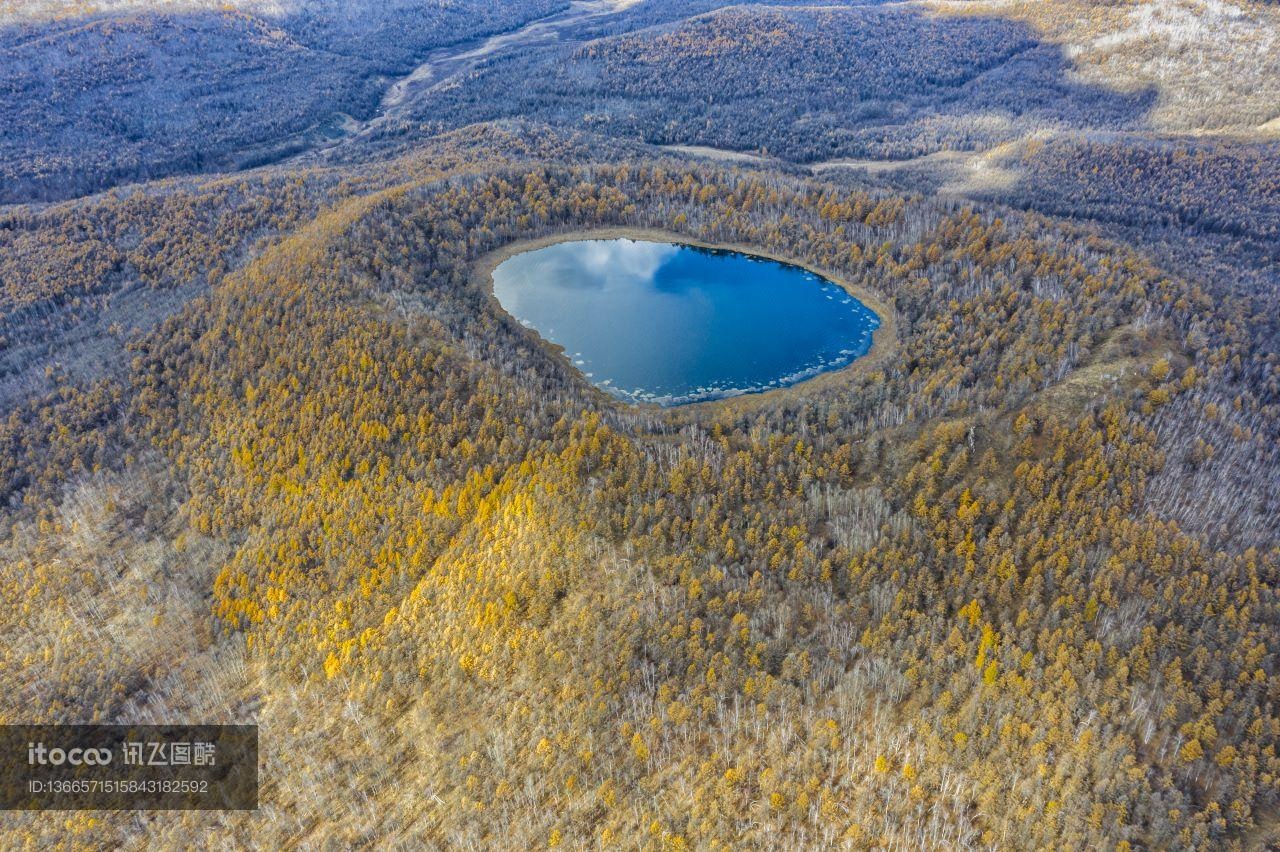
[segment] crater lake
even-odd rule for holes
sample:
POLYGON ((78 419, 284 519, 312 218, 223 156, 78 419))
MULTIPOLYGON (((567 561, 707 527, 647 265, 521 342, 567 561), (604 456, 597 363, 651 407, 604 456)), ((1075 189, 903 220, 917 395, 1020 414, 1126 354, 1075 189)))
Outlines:
POLYGON ((518 253, 499 263, 492 271, 494 296, 509 314, 553 344, 596 386, 626 402, 671 406, 781 388, 847 365, 869 352, 881 318, 842 287, 802 267, 739 252, 674 243, 622 238, 566 241, 518 253))

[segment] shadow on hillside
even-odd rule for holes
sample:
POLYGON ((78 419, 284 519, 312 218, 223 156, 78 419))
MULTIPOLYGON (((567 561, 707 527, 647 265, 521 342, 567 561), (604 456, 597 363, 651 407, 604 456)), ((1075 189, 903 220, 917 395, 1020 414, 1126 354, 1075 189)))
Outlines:
POLYGON ((389 77, 406 73, 432 48, 512 28, 566 5, 564 0, 528 0, 519 4, 494 4, 486 0, 458 0, 446 3, 370 5, 359 14, 329 14, 322 4, 301 4, 280 18, 229 10, 103 15, 0 25, 0 203, 64 200, 125 182, 206 171, 230 170, 278 159, 334 134, 346 115, 367 118, 376 111, 389 77))
POLYGON ((454 126, 521 115, 612 136, 639 137, 651 143, 699 145, 739 151, 768 150, 770 154, 805 163, 841 157, 906 158, 945 149, 981 150, 1044 128, 1143 130, 1157 97, 1157 91, 1123 92, 1083 82, 1060 47, 1043 42, 1028 25, 994 17, 936 17, 914 9, 869 7, 818 10, 741 7, 582 44, 554 45, 522 54, 495 56, 458 83, 426 95, 412 106, 412 119, 454 126))
MULTIPOLYGON (((840 8, 732 7, 671 24, 649 25, 676 12, 661 0, 635 8, 609 21, 608 28, 633 27, 633 31, 584 43, 577 38, 600 29, 566 30, 558 42, 494 54, 447 86, 420 95, 384 136, 358 140, 368 157, 406 150, 434 130, 517 116, 614 137, 752 151, 763 149, 799 163, 846 157, 899 159, 945 149, 985 149, 1043 128, 1143 130, 1157 92, 1124 93, 1080 82, 1060 48, 1041 42, 1028 26, 995 17, 934 17, 913 9, 871 6, 840 8)), ((278 20, 225 12, 107 17, 0 27, 0 203, 61 200, 131 181, 269 163, 332 135, 344 113, 364 119, 376 110, 390 74, 402 72, 435 43, 508 25, 513 14, 470 0, 432 18, 401 21, 394 10, 360 21, 295 17, 278 20)), ((555 7, 560 0, 538 0, 523 12, 521 20, 555 7)))

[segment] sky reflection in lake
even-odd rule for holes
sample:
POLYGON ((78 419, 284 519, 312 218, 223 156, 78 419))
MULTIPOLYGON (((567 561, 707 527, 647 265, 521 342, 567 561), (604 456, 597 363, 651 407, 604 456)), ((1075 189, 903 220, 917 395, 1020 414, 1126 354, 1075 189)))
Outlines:
POLYGON ((840 287, 801 268, 743 254, 667 243, 618 239, 565 242, 517 254, 494 269, 494 294, 509 313, 548 340, 563 347, 567 356, 593 383, 625 401, 673 405, 781 387, 847 364, 868 351, 880 318, 840 287))

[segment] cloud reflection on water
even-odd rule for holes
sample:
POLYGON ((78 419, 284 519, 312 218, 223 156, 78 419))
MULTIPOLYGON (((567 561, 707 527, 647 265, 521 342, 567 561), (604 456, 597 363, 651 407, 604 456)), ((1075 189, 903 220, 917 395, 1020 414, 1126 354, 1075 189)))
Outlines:
POLYGON ((621 400, 672 405, 783 386, 844 365, 868 351, 878 317, 834 283, 802 268, 734 252, 710 252, 684 245, 621 239, 562 242, 513 255, 493 270, 494 294, 507 312, 546 339, 564 347, 567 360, 589 380, 621 400))
POLYGON ((552 282, 558 287, 572 289, 609 289, 639 285, 652 286, 661 267, 678 253, 680 247, 670 244, 621 239, 617 240, 596 240, 552 245, 543 250, 521 255, 495 270, 495 285, 506 289, 517 283, 514 277, 552 282))

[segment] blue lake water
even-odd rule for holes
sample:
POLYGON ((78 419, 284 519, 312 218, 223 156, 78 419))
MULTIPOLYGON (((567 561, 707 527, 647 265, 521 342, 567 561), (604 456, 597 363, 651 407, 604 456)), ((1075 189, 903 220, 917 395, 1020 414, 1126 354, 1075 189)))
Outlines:
POLYGON ((564 242, 514 255, 493 269, 494 295, 507 312, 549 341, 562 347, 573 364, 594 384, 625 402, 676 405, 783 387, 847 364, 868 352, 880 318, 841 287, 803 268, 741 253, 659 242, 614 239, 564 242))

